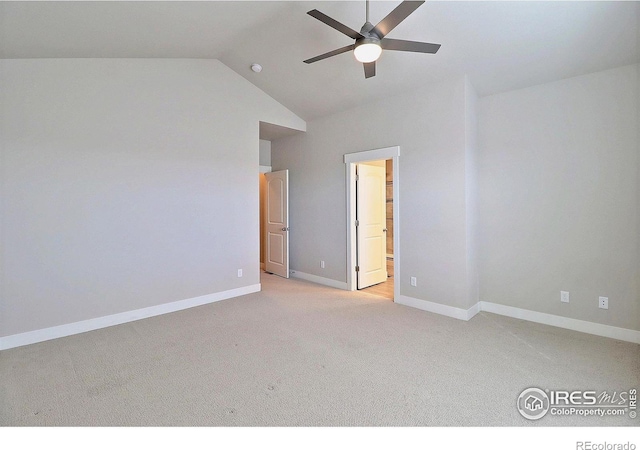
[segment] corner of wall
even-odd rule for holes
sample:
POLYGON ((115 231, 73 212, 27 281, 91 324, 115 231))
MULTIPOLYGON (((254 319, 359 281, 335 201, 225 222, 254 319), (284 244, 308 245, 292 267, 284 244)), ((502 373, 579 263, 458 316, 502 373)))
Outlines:
POLYGON ((464 111, 465 117, 465 206, 466 248, 467 282, 468 293, 467 306, 473 307, 479 303, 479 284, 478 253, 477 249, 478 243, 478 196, 477 135, 478 131, 477 122, 477 95, 469 77, 465 75, 465 107, 464 111))

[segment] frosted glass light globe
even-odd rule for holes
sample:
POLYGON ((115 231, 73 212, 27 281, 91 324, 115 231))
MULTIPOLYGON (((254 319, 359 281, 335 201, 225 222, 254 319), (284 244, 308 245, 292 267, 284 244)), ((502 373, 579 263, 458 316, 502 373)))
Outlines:
POLYGON ((382 50, 381 46, 376 42, 367 42, 357 46, 354 50, 354 56, 359 62, 366 63, 374 62, 380 57, 382 50))

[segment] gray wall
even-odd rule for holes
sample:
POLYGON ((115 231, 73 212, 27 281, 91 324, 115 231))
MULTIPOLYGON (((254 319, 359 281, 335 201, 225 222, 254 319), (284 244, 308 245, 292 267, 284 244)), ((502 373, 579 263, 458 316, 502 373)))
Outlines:
POLYGON ((258 120, 304 130, 303 121, 218 61, 196 60, 1 60, 0 67, 1 245, 0 337, 180 300, 259 283, 259 149, 258 120), (245 270, 242 278, 236 277, 238 268, 245 270))
POLYGON ((259 164, 262 166, 271 166, 271 141, 267 140, 259 139, 259 164))
MULTIPOLYGON (((639 70, 637 65, 477 99, 467 79, 454 80, 313 121, 306 133, 272 142, 273 170, 291 168, 291 268, 338 281, 346 281, 346 213, 344 153, 400 145, 401 294, 465 309, 481 300, 627 328, 640 329, 640 253, 639 70), (595 307, 600 294, 610 297, 608 312, 595 307), (559 303, 559 290, 571 291, 570 304, 559 303), (418 277, 418 287, 408 285, 410 276, 418 277), (477 100, 478 132, 474 131, 477 100)), ((259 283, 258 205, 258 120, 304 130, 303 121, 217 61, 169 60, 1 60, 0 65, 0 337, 259 283), (237 268, 244 268, 244 278, 236 278, 237 268)))
POLYGON ((479 138, 480 284, 482 300, 511 306, 636 330, 640 330, 640 216, 639 153, 639 65, 634 65, 482 98, 479 102, 479 138), (598 296, 609 296, 609 310, 597 309, 598 296), (570 291, 570 304, 560 303, 560 290, 570 291))
POLYGON ((401 149, 399 186, 400 192, 400 229, 401 279, 395 281, 400 283, 402 295, 467 309, 479 299, 470 297, 467 237, 467 139, 464 125, 476 113, 465 110, 473 104, 466 79, 460 79, 433 85, 405 95, 389 98, 358 108, 309 122, 305 134, 272 141, 272 162, 274 170, 290 169, 291 269, 342 282, 346 281, 346 182, 344 154, 399 145, 401 149), (411 287, 409 281, 412 276, 418 277, 417 287, 411 287), (320 268, 320 260, 325 260, 325 269, 320 268))
POLYGON ((273 169, 291 169, 291 261, 293 269, 338 281, 346 281, 346 214, 344 153, 401 145, 400 171, 401 295, 467 309, 479 300, 636 330, 640 329, 640 262, 639 69, 634 65, 478 99, 468 79, 456 80, 309 122, 307 134, 272 142, 273 169), (610 310, 597 309, 597 296, 609 296, 610 310), (560 290, 570 290, 571 302, 565 305, 559 301, 560 290), (418 287, 409 286, 410 276, 418 277, 418 287), (326 269, 320 269, 319 261, 326 260, 326 269))

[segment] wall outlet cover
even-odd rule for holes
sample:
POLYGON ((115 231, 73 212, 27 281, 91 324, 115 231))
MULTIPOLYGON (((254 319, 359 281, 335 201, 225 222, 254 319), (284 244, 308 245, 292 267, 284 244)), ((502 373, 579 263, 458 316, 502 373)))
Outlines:
POLYGON ((599 302, 598 304, 599 308, 604 309, 608 309, 608 297, 599 297, 599 302))

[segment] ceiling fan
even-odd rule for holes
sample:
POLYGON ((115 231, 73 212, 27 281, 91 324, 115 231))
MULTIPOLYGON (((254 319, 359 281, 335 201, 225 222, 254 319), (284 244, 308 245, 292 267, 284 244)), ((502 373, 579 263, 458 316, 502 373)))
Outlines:
POLYGON ((376 60, 380 57, 382 50, 393 50, 435 54, 442 45, 436 44, 386 38, 386 35, 418 8, 425 1, 411 1, 405 0, 376 25, 374 27, 369 21, 369 0, 366 0, 366 21, 359 33, 315 9, 307 12, 308 14, 356 41, 352 44, 303 61, 309 64, 334 56, 353 50, 355 58, 364 65, 365 79, 376 75, 376 60))

